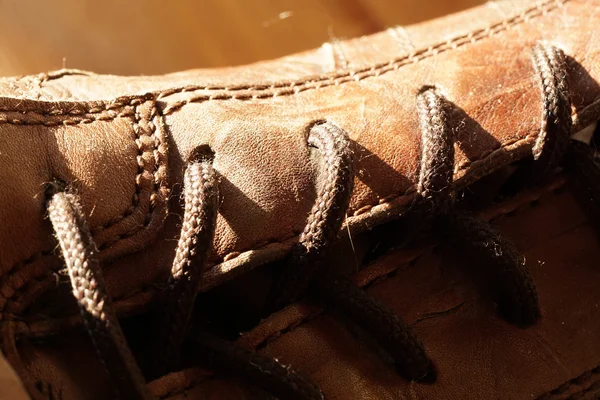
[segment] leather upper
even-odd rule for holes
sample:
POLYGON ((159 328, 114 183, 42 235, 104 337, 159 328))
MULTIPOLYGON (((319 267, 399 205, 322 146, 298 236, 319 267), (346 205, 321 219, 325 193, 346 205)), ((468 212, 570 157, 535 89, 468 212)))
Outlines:
POLYGON ((435 86, 455 107, 449 121, 456 139, 455 183, 462 188, 505 166, 529 155, 542 126, 542 94, 531 56, 531 49, 539 40, 551 43, 566 53, 573 104, 574 133, 589 125, 600 117, 600 40, 598 36, 598 0, 520 1, 496 2, 430 22, 342 42, 339 47, 348 62, 341 65, 328 44, 314 51, 242 67, 189 71, 162 76, 140 77, 103 76, 76 70, 63 70, 34 76, 0 79, 0 184, 4 189, 0 194, 0 307, 4 321, 3 340, 16 335, 47 336, 79 322, 62 293, 69 292, 56 272, 62 265, 45 211, 45 184, 54 181, 65 182, 80 198, 103 264, 106 284, 121 313, 142 312, 168 276, 180 223, 180 189, 185 166, 199 146, 209 145, 215 155, 214 166, 219 175, 221 198, 215 240, 201 290, 206 290, 262 264, 282 258, 297 239, 315 199, 315 155, 306 143, 307 131, 316 121, 331 120, 348 132, 352 140, 357 176, 345 224, 353 236, 399 216, 414 199, 420 159, 420 137, 415 95, 425 86, 435 86), (401 41, 396 30, 403 29, 401 41))
MULTIPOLYGON (((596 399, 600 393, 600 355, 598 307, 600 295, 596 289, 600 276, 597 261, 600 255, 597 228, 586 212, 577 187, 562 175, 547 184, 485 209, 479 216, 490 221, 523 252, 539 294, 542 317, 535 325, 525 328, 515 327, 499 316, 484 288, 467 266, 463 255, 441 242, 428 242, 413 248, 393 251, 367 266, 355 276, 355 282, 409 323, 423 343, 438 372, 437 382, 430 384, 410 382, 402 378, 361 332, 334 314, 314 305, 297 303, 268 318, 238 340, 243 346, 264 352, 308 375, 319 385, 328 400, 369 399, 531 399, 547 400, 570 399, 596 399)), ((252 399, 251 385, 232 379, 223 382, 223 377, 210 375, 200 369, 189 369, 169 375, 151 383, 154 393, 170 400, 189 398, 252 399)))

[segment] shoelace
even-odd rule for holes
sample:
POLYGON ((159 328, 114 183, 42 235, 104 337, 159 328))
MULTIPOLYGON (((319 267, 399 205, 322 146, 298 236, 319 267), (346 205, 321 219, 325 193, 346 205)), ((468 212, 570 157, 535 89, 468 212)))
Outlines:
MULTIPOLYGON (((369 333, 392 358, 400 374, 411 381, 435 382, 436 371, 423 346, 409 327, 388 308, 371 297, 348 278, 322 262, 340 231, 353 189, 354 176, 351 142, 346 132, 331 122, 318 122, 310 130, 307 143, 321 153, 317 199, 298 242, 292 250, 280 277, 270 296, 270 308, 275 311, 310 292, 369 333)), ((179 367, 182 344, 186 341, 186 351, 210 363, 214 368, 250 378, 252 382, 278 397, 289 399, 322 399, 323 395, 314 383, 273 358, 253 352, 208 334, 186 335, 196 293, 214 234, 218 203, 218 180, 208 155, 188 164, 184 179, 185 210, 183 223, 169 282, 163 294, 164 312, 160 319, 158 340, 163 351, 157 357, 151 375, 156 377, 179 367)), ((417 190, 418 199, 408 212, 418 216, 422 231, 426 228, 447 239, 452 238, 486 274, 495 293, 499 311, 509 321, 520 326, 528 326, 536 322, 540 315, 536 288, 525 266, 524 258, 511 243, 489 224, 453 210, 455 191, 453 182, 454 142, 447 118, 451 105, 435 87, 426 87, 417 96, 422 136, 422 152, 417 190)), ((114 384, 116 397, 127 399, 151 399, 143 375, 128 346, 103 281, 101 270, 95 259, 96 250, 76 195, 55 188, 48 202, 48 213, 58 240, 86 328, 114 384)), ((534 162, 528 177, 532 182, 543 178, 564 161, 566 169, 586 183, 593 198, 600 201, 600 168, 593 149, 588 145, 571 140, 571 102, 564 55, 559 48, 539 43, 533 50, 533 61, 540 79, 543 102, 543 127, 533 148, 534 162)))

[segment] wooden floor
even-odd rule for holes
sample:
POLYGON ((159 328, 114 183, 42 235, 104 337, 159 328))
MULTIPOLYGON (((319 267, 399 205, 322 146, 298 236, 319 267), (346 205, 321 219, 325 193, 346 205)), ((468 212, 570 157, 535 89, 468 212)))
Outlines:
POLYGON ((482 0, 170 0, 0 0, 0 7, 3 17, 0 27, 0 75, 21 75, 66 67, 91 70, 102 73, 123 74, 156 74, 192 68, 241 64, 279 56, 319 46, 326 41, 369 34, 393 25, 414 23, 476 5, 482 0))

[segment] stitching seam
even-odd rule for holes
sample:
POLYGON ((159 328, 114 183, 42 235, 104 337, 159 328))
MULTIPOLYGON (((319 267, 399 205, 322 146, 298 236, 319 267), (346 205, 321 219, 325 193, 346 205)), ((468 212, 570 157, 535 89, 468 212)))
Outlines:
MULTIPOLYGON (((431 247, 427 247, 420 253, 415 254, 414 256, 392 270, 371 280, 362 286, 364 289, 375 287, 396 274, 403 266, 407 265, 412 266, 422 257, 430 254, 433 249, 431 247)), ((312 319, 322 312, 321 309, 307 315, 303 318, 295 321, 290 325, 285 327, 270 335, 256 346, 256 348, 263 348, 276 339, 285 333, 293 332, 298 327, 312 319)), ((504 216, 509 217, 515 217, 529 208, 516 207, 518 208, 503 209, 496 214, 489 217, 489 222, 504 216)), ((527 202, 530 207, 542 199, 556 194, 563 185, 561 185, 542 193, 527 202)), ((376 259, 373 263, 379 262, 376 259)))
POLYGON ((356 70, 344 71, 338 74, 311 78, 298 81, 275 83, 271 85, 244 85, 228 87, 224 86, 190 86, 182 88, 165 90, 159 93, 157 99, 164 98, 179 93, 201 91, 220 91, 222 93, 197 95, 185 100, 177 101, 164 108, 164 115, 168 115, 190 103, 218 100, 249 100, 271 98, 297 94, 303 91, 337 85, 353 81, 357 82, 370 77, 376 77, 386 73, 440 54, 449 50, 453 50, 468 44, 472 44, 512 28, 522 23, 546 14, 562 6, 570 0, 551 0, 541 2, 517 15, 511 17, 482 29, 475 30, 429 47, 417 51, 407 56, 395 59, 369 67, 364 67, 356 70), (251 92, 247 93, 235 94, 241 91, 251 92))
MULTIPOLYGON (((141 191, 142 175, 149 169, 143 158, 144 152, 152 152, 155 163, 152 173, 153 179, 153 187, 150 199, 150 205, 143 223, 122 235, 118 235, 101 245, 99 249, 105 249, 113 245, 117 242, 132 236, 138 232, 148 227, 151 221, 151 216, 154 211, 154 206, 157 199, 159 187, 163 186, 165 182, 162 177, 166 168, 164 155, 160 145, 161 142, 156 133, 156 124, 151 120, 157 116, 156 104, 154 101, 148 120, 148 127, 150 131, 151 147, 146 146, 141 139, 141 135, 148 135, 147 131, 139 126, 142 117, 138 107, 142 102, 135 106, 135 110, 130 117, 132 120, 135 137, 135 142, 138 149, 138 155, 135 157, 138 164, 138 171, 135 178, 136 190, 132 199, 132 204, 124 213, 109 221, 104 225, 96 227, 92 230, 94 234, 114 226, 133 213, 139 204, 141 191)), ((27 258, 16 263, 6 272, 2 278, 2 282, 10 282, 12 275, 16 274, 23 269, 36 262, 41 258, 53 255, 53 250, 45 250, 36 253, 27 258)), ((20 294, 19 288, 11 288, 12 294, 6 300, 3 307, 0 308, 1 311, 20 294)), ((39 276, 33 276, 32 279, 39 279, 50 272, 46 272, 39 276)), ((22 286, 27 285, 26 281, 22 286)))
MULTIPOLYGON (((538 133, 537 131, 521 139, 517 140, 509 140, 498 147, 483 155, 481 159, 465 161, 457 167, 456 173, 460 173, 468 167, 472 167, 479 164, 486 163, 488 159, 492 157, 497 153, 503 152, 505 147, 512 145, 518 146, 531 140, 538 133)), ((366 205, 357 210, 353 214, 353 218, 369 212, 376 206, 383 206, 399 199, 415 197, 414 187, 412 186, 403 193, 388 196, 380 200, 375 204, 366 205)), ((217 263, 225 261, 232 261, 250 251, 259 250, 269 245, 285 242, 292 239, 298 235, 294 234, 276 240, 265 242, 261 240, 261 247, 255 244, 251 245, 249 249, 233 251, 225 255, 217 263)), ((31 256, 25 261, 21 261, 15 264, 8 272, 15 270, 15 266, 21 264, 27 265, 42 256, 47 256, 53 254, 52 250, 37 253, 31 256)), ((138 294, 153 291, 151 286, 146 288, 141 288, 114 298, 113 301, 123 300, 138 294)), ((117 241, 128 237, 136 233, 138 231, 130 232, 125 236, 118 236, 109 244, 112 245, 117 241)), ((154 171, 155 183, 159 180, 160 171, 154 171)), ((97 227, 92 231, 97 232, 108 227, 97 227)), ((161 168, 164 169, 164 162, 160 161, 161 168)), ((138 229, 146 228, 146 224, 138 229)), ((157 151, 153 153, 157 158, 157 151)), ((100 248, 106 248, 106 244, 100 248)), ((157 140, 156 135, 152 135, 157 140)), ((156 192, 152 194, 155 196, 156 192)))
MULTIPOLYGON (((457 42, 460 38, 469 40, 462 44, 470 43, 492 35, 533 17, 544 14, 564 4, 570 0, 554 0, 541 3, 517 16, 505 20, 488 28, 470 33, 429 48, 416 53, 430 54, 428 52, 440 53, 439 47, 445 45, 458 46, 457 42)), ((50 121, 54 125, 84 123, 89 123, 99 120, 108 120, 123 116, 129 116, 138 119, 137 105, 143 103, 142 97, 125 102, 114 102, 90 109, 88 113, 97 113, 118 108, 127 105, 136 105, 136 111, 132 115, 123 113, 110 116, 101 116, 94 118, 86 118, 73 123, 69 120, 61 121, 50 121)), ((467 167, 484 162, 490 157, 510 145, 518 145, 531 139, 534 134, 530 134, 524 138, 517 140, 509 140, 498 147, 483 155, 477 160, 468 160, 457 166, 457 173, 461 172, 467 167)), ((363 206, 352 215, 357 216, 369 212, 377 205, 384 205, 400 198, 414 196, 414 188, 410 187, 404 194, 391 195, 379 200, 377 204, 363 206)), ((249 250, 231 252, 224 256, 223 260, 230 261, 249 251, 256 250, 271 244, 289 240, 296 236, 292 236, 264 243, 258 248, 254 243, 249 250)), ((153 173, 155 189, 160 183, 159 175, 165 167, 162 162, 157 164, 153 173)), ((147 220, 144 225, 125 235, 116 237, 110 244, 104 244, 103 249, 117 241, 131 236, 148 225, 147 220)), ((115 224, 131 213, 126 213, 107 225, 95 228, 93 232, 98 232, 115 224)), ((29 257, 29 260, 52 254, 51 250, 37 253, 29 257)), ((0 115, 0 123, 23 124, 23 120, 3 120, 0 115)), ((145 292, 151 289, 142 289, 122 296, 121 299, 130 297, 141 292, 145 292)), ((382 68, 387 66, 394 65, 411 58, 407 57, 383 65, 382 68)), ((162 159, 160 151, 155 148, 153 152, 155 160, 162 159)), ((35 121, 25 121, 25 124, 36 124, 47 125, 49 122, 35 121)), ((153 142, 157 143, 158 139, 155 134, 155 125, 151 124, 153 142)), ((63 115, 61 110, 39 115, 63 115)), ((9 271, 15 270, 15 266, 23 263, 27 266, 28 260, 17 262, 9 271)), ((68 115, 78 115, 81 111, 70 111, 68 115)), ((151 204, 153 204, 157 194, 154 189, 151 204)), ((152 115, 156 115, 156 107, 153 107, 152 115)), ((372 66, 367 72, 375 70, 372 66)), ((172 90, 170 94, 178 92, 172 90)), ((184 88, 178 91, 186 91, 184 88)), ((351 76, 350 72, 345 74, 351 76)))
MULTIPOLYGON (((132 199, 131 206, 122 214, 112 219, 103 226, 96 227, 91 230, 92 234, 98 233, 115 225, 122 220, 133 213, 136 207, 139 205, 141 189, 141 179, 146 167, 143 159, 143 155, 145 151, 144 144, 141 138, 142 134, 139 124, 141 120, 140 113, 136 105, 134 112, 131 114, 133 125, 133 129, 135 136, 134 141, 138 150, 136 157, 136 161, 138 166, 138 170, 135 179, 136 189, 132 199)), ((106 243, 99 249, 105 248, 106 243)))
MULTIPOLYGON (((524 138, 516 140, 509 140, 501 145, 497 148, 489 151, 488 153, 484 154, 482 158, 475 160, 468 160, 457 166, 456 174, 459 174, 467 168, 480 164, 486 163, 488 159, 494 156, 495 154, 503 152, 505 147, 513 145, 519 146, 524 142, 530 141, 532 137, 537 136, 538 132, 534 132, 524 138)), ((406 191, 400 194, 391 195, 379 200, 376 204, 366 205, 361 207, 352 214, 355 217, 370 212, 373 207, 387 204, 399 199, 406 198, 410 199, 416 195, 414 185, 411 185, 406 191)), ((253 247, 248 250, 238 251, 226 254, 223 258, 228 261, 235 259, 244 253, 248 251, 256 250, 271 244, 284 242, 298 236, 297 235, 293 235, 281 240, 276 240, 265 243, 261 246, 255 248, 253 247), (228 257, 233 253, 236 257, 228 257)))
MULTIPOLYGON (((0 111, 9 112, 17 112, 23 115, 29 115, 37 117, 70 116, 82 116, 92 114, 98 114, 106 112, 112 112, 123 109, 128 106, 136 107, 149 100, 154 100, 154 95, 137 96, 129 101, 114 100, 99 106, 92 107, 86 110, 61 110, 57 109, 49 111, 39 110, 34 110, 22 111, 15 107, 0 107, 0 111)), ((133 112, 126 111, 119 114, 110 114, 104 117, 92 117, 90 123, 99 120, 111 120, 123 116, 133 116, 133 112)), ((25 124, 33 124, 34 121, 30 121, 18 119, 11 119, 4 116, 0 116, 0 123, 25 124)), ((78 121, 64 120, 58 124, 71 125, 81 123, 78 121)), ((87 102, 75 102, 72 104, 84 104, 87 102)), ((45 121, 38 121, 43 125, 45 121)))
MULTIPOLYGON (((283 335, 292 332, 299 327, 320 315, 324 310, 318 309, 299 320, 294 321, 289 325, 271 334, 266 338, 255 346, 256 351, 263 348, 283 335)), ((404 265, 413 266, 418 259, 431 253, 432 247, 427 247, 422 253, 416 254, 410 259, 393 269, 363 285, 363 288, 368 288, 375 287, 396 274, 404 265)), ((542 397, 549 394, 553 395, 557 395, 567 390, 571 385, 580 384, 591 377, 591 375, 600 374, 600 365, 595 368, 580 375, 548 393, 541 396, 536 400, 552 400, 552 398, 542 397)), ((201 381, 193 382, 184 387, 159 397, 163 400, 170 396, 181 394, 198 387, 207 380, 214 380, 214 377, 206 377, 201 381)), ((526 208, 518 207, 517 208, 503 210, 494 215, 490 216, 489 221, 505 216, 513 217, 526 210, 526 208)), ((529 200, 529 206, 548 196, 555 195, 563 185, 544 192, 540 196, 529 200)), ((590 389, 588 388, 582 394, 586 393, 590 389)))
MULTIPOLYGON (((244 256, 248 252, 259 250, 273 244, 284 243, 298 237, 297 233, 279 239, 265 242, 261 240, 259 247, 255 244, 251 245, 249 249, 243 250, 233 251, 223 256, 217 263, 217 265, 222 262, 235 260, 236 258, 244 256)), ((384 206, 399 199, 405 198, 409 199, 415 197, 415 190, 413 185, 403 193, 386 197, 380 200, 375 204, 367 205, 362 207, 353 213, 353 218, 369 212, 376 206, 384 206)), ((519 140, 510 140, 498 148, 487 153, 484 158, 473 161, 467 161, 459 166, 458 173, 462 172, 467 167, 487 162, 487 160, 495 154, 504 151, 504 148, 510 145, 519 145, 523 142, 529 141, 533 137, 537 135, 537 132, 519 140)), ((125 300, 139 294, 155 291, 157 289, 153 286, 139 288, 131 292, 113 298, 113 301, 125 300)))
MULTIPOLYGON (((152 99, 159 100, 180 93, 192 93, 198 91, 220 91, 225 93, 211 95, 197 96, 190 99, 174 103, 166 107, 163 115, 167 115, 189 103, 213 100, 225 100, 230 99, 247 100, 292 95, 307 90, 331 86, 378 76, 397 69, 403 66, 416 63, 447 51, 456 49, 468 44, 472 44, 512 28, 522 23, 547 14, 563 6, 571 0, 546 0, 535 5, 517 15, 508 18, 484 28, 473 31, 416 51, 408 55, 368 67, 339 72, 335 74, 305 78, 296 81, 275 83, 268 85, 206 86, 189 86, 169 89, 137 97, 129 101, 115 100, 100 106, 93 107, 88 110, 60 110, 27 112, 40 116, 58 116, 62 115, 79 116, 86 114, 94 114, 118 109, 128 105, 133 106, 140 105, 143 101, 152 99), (254 94, 226 94, 240 91, 255 92, 254 94), (283 91, 267 92, 278 89, 283 91)), ((60 70, 42 81, 57 79, 65 75, 86 75, 85 71, 60 70)), ((90 122, 68 121, 59 123, 69 125, 92 122, 103 118, 92 118, 90 122)), ((0 111, 13 111, 22 112, 13 107, 0 107, 0 111)), ((37 124, 32 122, 24 123, 17 119, 10 119, 16 124, 37 124)), ((47 125, 44 121, 38 125, 47 125)), ((0 118, 0 123, 7 123, 0 118)), ((52 126, 60 124, 49 124, 52 126)))
MULTIPOLYGON (((470 37, 469 43, 491 36, 497 32, 491 33, 495 27, 502 27, 502 30, 507 30, 511 27, 539 15, 543 15, 561 6, 571 0, 554 0, 541 3, 524 12, 518 16, 509 18, 500 23, 495 24, 488 28, 470 33, 437 45, 439 47, 450 44, 459 38, 470 37), (485 33, 484 37, 476 38, 479 33, 485 33)), ((481 155, 479 159, 475 160, 467 160, 457 166, 455 172, 460 173, 467 168, 484 162, 498 153, 502 152, 507 147, 513 145, 519 145, 530 140, 533 137, 539 135, 539 132, 534 132, 521 139, 510 139, 485 153, 481 155)), ((414 197, 414 188, 412 185, 406 192, 399 194, 387 196, 383 199, 380 199, 377 204, 365 205, 354 211, 353 216, 357 216, 371 211, 374 206, 386 204, 404 197, 414 197)), ((284 242, 298 235, 293 235, 283 239, 273 240, 263 244, 257 248, 255 243, 247 250, 237 251, 233 251, 223 256, 223 261, 231 261, 246 252, 259 249, 271 244, 284 242)), ((175 110, 168 107, 163 111, 163 115, 167 115, 175 110)), ((180 104, 179 108, 188 103, 193 101, 194 97, 185 101, 180 104)), ((405 57, 395 61, 399 63, 404 60, 410 59, 410 57, 405 57)), ((277 87, 274 85, 262 87, 265 88, 277 87)), ((241 87, 234 90, 239 90, 246 89, 246 87, 241 87)), ((176 93, 178 91, 170 91, 169 95, 176 93)), ((394 61, 383 65, 384 66, 391 65, 394 61)), ((434 46, 427 49, 428 50, 433 49, 437 46, 434 46)), ((372 71, 375 67, 365 71, 372 71)), ((175 103, 171 107, 175 106, 180 103, 175 103)), ((296 83, 291 83, 292 88, 296 83)), ((450 48, 454 48, 458 47, 455 42, 455 47, 450 48)), ((437 54, 441 51, 437 50, 437 54)), ((183 89, 179 91, 187 91, 183 89)), ((158 98, 162 98, 159 94, 158 98)), ((140 292, 136 290, 136 294, 140 292)), ((428 51, 421 51, 425 53, 428 51)))
MULTIPOLYGON (((359 73, 363 72, 378 75, 389 70, 385 68, 397 66, 404 62, 409 63, 416 62, 416 57, 426 58, 447 50, 480 40, 493 35, 539 15, 543 15, 565 4, 571 0, 553 0, 540 3, 516 16, 509 18, 485 28, 471 32, 419 51, 407 57, 403 57, 380 65, 355 71, 350 71, 331 77, 322 77, 314 80, 298 83, 317 83, 336 78, 351 78, 355 80, 360 77, 359 73)), ((134 117, 138 123, 137 106, 143 102, 143 98, 136 98, 126 102, 118 101, 84 110, 71 110, 67 112, 60 110, 56 110, 48 112, 34 112, 40 116, 78 115, 99 113, 118 109, 128 105, 137 107, 135 111, 124 111, 118 114, 100 116, 78 120, 46 121, 11 119, 5 116, 0 116, 0 123, 20 125, 41 125, 50 126, 84 124, 99 121, 106 121, 121 117, 134 117)), ((268 86, 242 86, 234 88, 220 87, 186 88, 168 90, 160 93, 157 98, 162 98, 177 93, 196 90, 225 90, 229 91, 244 90, 262 90, 288 87, 297 90, 303 90, 297 86, 298 82, 276 84, 268 86)), ((367 205, 354 212, 355 216, 369 211, 374 205, 367 205)), ((385 202, 378 204, 383 204, 406 195, 406 193, 387 197, 385 202)), ((523 139, 502 144, 495 151, 511 144, 520 142, 525 139, 529 139, 531 135, 523 139)), ((457 167, 462 170, 467 166, 481 160, 467 161, 457 167)), ((94 232, 108 228, 111 224, 101 227, 96 227, 94 232)), ((165 108, 165 113, 174 111, 173 106, 165 108)), ((0 108, 0 111, 15 111, 14 109, 0 108)), ((37 253, 40 255, 51 254, 51 251, 37 253)), ((157 139, 154 133, 155 127, 152 128, 155 144, 157 139)), ((228 253, 223 259, 230 260, 231 258, 228 253)), ((155 184, 157 181, 156 170, 154 174, 155 184)), ((154 148, 155 159, 159 159, 154 148)), ((139 149, 139 135, 136 141, 139 149)), ((157 114, 154 106, 153 115, 157 114)), ((120 221, 125 216, 116 218, 120 221)), ((336 81, 336 85, 343 82, 336 81)), ((486 156, 493 155, 493 151, 486 156)), ((280 242, 274 241, 267 244, 280 242)), ((186 102, 192 102, 192 98, 186 102)))
MULTIPOLYGON (((51 121, 33 120, 29 120, 14 118, 9 118, 4 115, 0 116, 0 124, 25 125, 38 125, 51 126, 89 124, 98 121, 111 121, 117 118, 130 117, 134 117, 136 113, 132 110, 128 110, 117 114, 106 114, 84 118, 78 119, 68 119, 51 121)), ((1 111, 9 111, 7 110, 0 110, 1 111)), ((43 116, 45 115, 37 114, 43 116)))
POLYGON ((149 170, 143 157, 144 153, 151 152, 154 162, 152 173, 153 188, 150 197, 150 205, 143 224, 136 227, 125 234, 116 236, 110 241, 100 246, 100 250, 107 248, 114 244, 118 241, 132 236, 149 225, 158 194, 159 186, 163 183, 159 176, 161 171, 165 168, 159 149, 160 145, 160 141, 156 134, 156 126, 152 121, 157 115, 156 106, 154 102, 147 121, 149 133, 146 129, 141 128, 140 124, 142 117, 138 107, 136 107, 133 127, 135 134, 135 142, 138 149, 138 155, 135 157, 138 165, 138 172, 135 178, 136 186, 136 191, 133 197, 131 206, 122 214, 103 226, 96 227, 91 231, 94 233, 107 229, 115 225, 133 213, 139 204, 141 191, 143 173, 149 170), (142 136, 149 136, 151 144, 149 148, 142 139, 142 136))

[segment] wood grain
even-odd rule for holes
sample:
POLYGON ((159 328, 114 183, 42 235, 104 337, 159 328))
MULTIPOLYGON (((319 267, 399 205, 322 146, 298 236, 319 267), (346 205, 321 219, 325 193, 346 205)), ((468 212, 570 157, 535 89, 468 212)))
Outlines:
POLYGON ((337 38, 355 37, 375 32, 397 24, 408 24, 432 18, 478 4, 481 0, 200 0, 44 0, 0 0, 0 9, 3 19, 0 29, 0 75, 16 75, 33 73, 65 67, 91 70, 101 73, 124 74, 158 74, 192 68, 236 65, 280 56, 312 48, 337 38))

